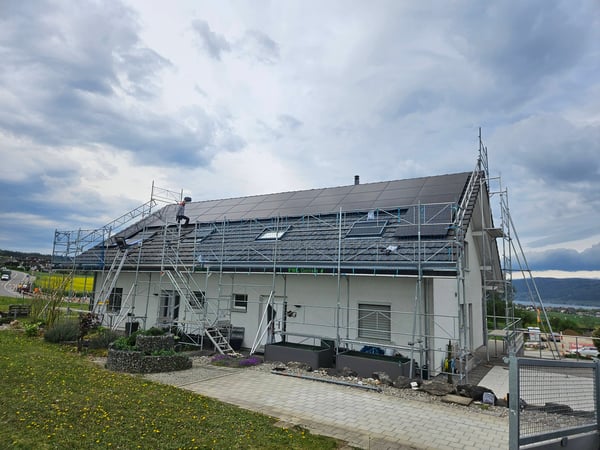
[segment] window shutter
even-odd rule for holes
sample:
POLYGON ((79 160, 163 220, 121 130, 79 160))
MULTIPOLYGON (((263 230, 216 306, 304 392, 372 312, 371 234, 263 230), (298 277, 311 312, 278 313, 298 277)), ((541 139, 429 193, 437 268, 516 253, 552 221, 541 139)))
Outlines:
POLYGON ((391 310, 389 305, 359 304, 358 316, 359 336, 361 338, 373 339, 389 341, 391 338, 391 310))

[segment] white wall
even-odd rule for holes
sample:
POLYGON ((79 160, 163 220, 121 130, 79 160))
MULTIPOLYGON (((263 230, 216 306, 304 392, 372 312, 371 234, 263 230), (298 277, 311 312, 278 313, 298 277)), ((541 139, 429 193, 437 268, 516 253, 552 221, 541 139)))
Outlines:
MULTIPOLYGON (((339 317, 340 337, 357 340, 359 303, 389 305, 392 312, 391 342, 405 347, 412 340, 413 326, 413 314, 417 280, 413 277, 342 276, 340 282, 339 299, 340 309, 338 315, 338 278, 332 275, 289 274, 275 276, 275 287, 277 318, 281 321, 283 316, 282 303, 285 295, 291 316, 286 318, 288 332, 336 339, 336 323, 339 317)), ((268 298, 273 284, 273 277, 268 274, 217 274, 195 273, 192 290, 204 290, 209 301, 215 301, 218 296, 230 298, 233 293, 248 295, 248 311, 231 311, 231 321, 234 326, 245 327, 244 347, 250 347, 255 339, 264 305, 261 305, 261 298, 268 298)), ((437 351, 433 361, 437 366, 449 339, 458 339, 458 314, 457 283, 455 278, 437 279, 425 281, 429 297, 427 301, 435 318, 430 317, 428 334, 435 336, 428 341, 431 348, 437 351)), ((139 273, 135 297, 128 302, 134 305, 134 316, 145 317, 145 322, 140 319, 146 329, 156 324, 161 289, 173 289, 167 277, 160 277, 158 273, 139 273)), ((466 272, 467 282, 467 302, 473 303, 473 317, 475 324, 473 331, 475 348, 482 344, 481 309, 481 284, 474 245, 469 245, 470 272, 466 272)), ((134 281, 134 274, 122 272, 116 286, 122 288, 125 297, 134 281)), ((417 334, 426 330, 423 322, 417 328, 417 334)), ((296 341, 300 339, 289 336, 289 340, 296 341)), ((183 306, 180 310, 180 319, 183 313, 183 306)), ((99 279, 95 286, 102 285, 99 279)), ((422 306, 421 313, 425 312, 422 306)))
MULTIPOLYGON (((416 278, 356 276, 341 277, 339 296, 340 309, 338 315, 338 278, 331 275, 290 274, 275 276, 275 301, 278 312, 277 318, 281 321, 283 297, 287 297, 287 308, 292 314, 287 319, 287 331, 336 339, 336 323, 339 317, 340 338, 357 339, 358 317, 358 304, 390 305, 392 313, 392 341, 396 344, 405 345, 411 340, 413 327, 413 312, 416 283, 416 278)), ((269 274, 223 274, 221 280, 218 273, 213 273, 207 278, 205 273, 196 273, 194 277, 193 290, 204 290, 209 301, 216 301, 217 296, 229 297, 234 293, 248 295, 248 311, 231 311, 232 326, 240 326, 245 328, 244 346, 251 346, 259 327, 262 295, 263 302, 270 295, 273 279, 269 274)), ((134 316, 145 317, 145 329, 156 324, 161 289, 173 289, 165 277, 161 280, 158 273, 143 273, 139 275, 135 298, 129 300, 128 305, 134 305, 134 316)), ((116 286, 123 288, 124 298, 134 282, 134 274, 122 272, 116 286)), ((97 286, 102 285, 99 279, 97 286)))

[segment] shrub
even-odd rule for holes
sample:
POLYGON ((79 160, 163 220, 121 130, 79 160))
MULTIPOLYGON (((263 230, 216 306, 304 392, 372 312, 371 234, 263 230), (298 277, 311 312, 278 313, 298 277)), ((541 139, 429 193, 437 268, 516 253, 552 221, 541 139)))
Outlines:
POLYGON ((54 323, 52 327, 45 331, 44 338, 47 342, 56 343, 64 342, 69 341, 76 341, 78 337, 79 333, 79 325, 78 321, 70 320, 66 320, 60 321, 54 323))
POLYGON ((128 351, 132 351, 136 350, 135 343, 135 337, 136 333, 134 333, 130 336, 125 336, 117 338, 111 345, 116 350, 128 351), (133 342, 131 341, 131 337, 134 337, 133 342))
POLYGON ((24 327, 25 332, 26 336, 30 337, 34 337, 39 335, 40 328, 41 322, 37 322, 35 323, 25 324, 24 327))
POLYGON ((88 335, 89 342, 88 347, 90 349, 107 349, 111 342, 113 342, 120 337, 117 332, 104 328, 100 328, 95 332, 88 335))
POLYGON ((151 336, 160 336, 165 334, 166 332, 165 330, 157 327, 152 327, 147 330, 139 332, 144 335, 151 336))

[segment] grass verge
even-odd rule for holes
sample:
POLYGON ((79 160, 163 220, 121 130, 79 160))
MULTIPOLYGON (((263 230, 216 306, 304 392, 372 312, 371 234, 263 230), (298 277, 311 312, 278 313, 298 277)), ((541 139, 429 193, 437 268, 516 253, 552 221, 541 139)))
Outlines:
POLYGON ((2 404, 0 411, 0 438, 3 448, 30 449, 94 449, 98 448, 135 449, 333 449, 338 447, 337 440, 315 435, 296 427, 285 429, 274 427, 274 419, 173 387, 147 381, 141 377, 111 372, 98 367, 66 347, 49 344, 38 338, 30 338, 16 331, 0 331, 0 397, 2 404))

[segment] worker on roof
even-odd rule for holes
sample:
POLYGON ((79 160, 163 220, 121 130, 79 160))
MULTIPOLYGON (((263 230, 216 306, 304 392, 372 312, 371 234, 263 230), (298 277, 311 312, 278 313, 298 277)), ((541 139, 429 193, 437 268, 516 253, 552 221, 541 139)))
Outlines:
POLYGON ((180 221, 185 219, 185 224, 183 225, 188 225, 190 220, 188 216, 185 215, 185 206, 187 201, 191 201, 191 198, 187 197, 185 197, 182 201, 178 203, 178 207, 176 215, 176 219, 177 223, 180 223, 180 221))

